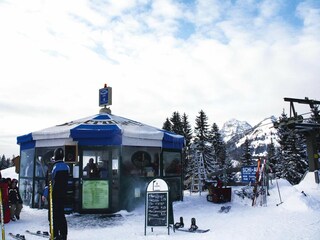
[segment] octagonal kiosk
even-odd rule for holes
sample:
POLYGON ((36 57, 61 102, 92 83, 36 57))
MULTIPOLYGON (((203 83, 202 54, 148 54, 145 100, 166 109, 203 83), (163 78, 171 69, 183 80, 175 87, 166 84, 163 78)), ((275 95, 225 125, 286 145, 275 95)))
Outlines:
POLYGON ((172 191, 171 200, 182 200, 182 149, 184 145, 184 138, 179 135, 132 120, 108 113, 101 112, 98 114, 81 119, 65 123, 17 137, 17 142, 20 146, 20 191, 24 204, 28 205, 33 208, 40 208, 47 207, 47 203, 42 201, 41 195, 46 184, 46 173, 51 164, 52 152, 58 147, 62 147, 65 152, 65 161, 70 166, 71 172, 69 179, 68 202, 65 211, 85 213, 112 213, 122 209, 131 210, 140 202, 144 200, 145 189, 148 182, 155 178, 164 178, 172 191))

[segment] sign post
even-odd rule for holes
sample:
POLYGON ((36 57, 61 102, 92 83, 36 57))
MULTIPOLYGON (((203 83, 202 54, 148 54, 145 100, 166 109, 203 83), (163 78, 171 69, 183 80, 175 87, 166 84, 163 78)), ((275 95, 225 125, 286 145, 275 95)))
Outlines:
POLYGON ((100 89, 99 90, 99 106, 101 107, 105 107, 109 105, 112 105, 112 88, 107 86, 105 83, 104 88, 100 89))
POLYGON ((169 189, 167 183, 162 179, 153 179, 148 185, 146 191, 146 195, 145 218, 145 224, 144 235, 146 235, 146 227, 151 227, 152 232, 154 227, 160 227, 164 226, 168 228, 168 235, 170 234, 169 223, 169 189))
POLYGON ((242 182, 246 182, 250 183, 250 182, 252 183, 256 181, 256 176, 257 166, 244 166, 241 168, 241 172, 242 182))

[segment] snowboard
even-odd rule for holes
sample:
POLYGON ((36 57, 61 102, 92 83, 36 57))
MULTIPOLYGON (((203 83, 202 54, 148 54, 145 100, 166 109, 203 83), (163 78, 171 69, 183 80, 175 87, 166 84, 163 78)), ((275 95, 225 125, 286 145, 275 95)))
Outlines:
POLYGON ((194 218, 191 219, 191 227, 189 229, 185 228, 184 227, 183 217, 180 217, 180 222, 178 222, 175 224, 174 225, 174 230, 186 232, 195 233, 204 233, 209 231, 211 229, 199 229, 196 225, 196 219, 194 218))
POLYGON ((25 236, 20 234, 17 234, 9 233, 9 237, 10 236, 15 239, 22 240, 26 240, 25 236))
POLYGON ((205 233, 209 231, 211 230, 209 229, 198 229, 191 231, 189 229, 185 228, 177 228, 174 230, 179 231, 193 233, 205 233))
POLYGON ((46 238, 50 238, 50 236, 48 232, 42 232, 40 231, 34 232, 27 230, 26 229, 26 233, 37 236, 46 238))
POLYGON ((230 211, 231 207, 232 206, 222 206, 218 212, 220 213, 225 212, 223 213, 228 213, 230 211))

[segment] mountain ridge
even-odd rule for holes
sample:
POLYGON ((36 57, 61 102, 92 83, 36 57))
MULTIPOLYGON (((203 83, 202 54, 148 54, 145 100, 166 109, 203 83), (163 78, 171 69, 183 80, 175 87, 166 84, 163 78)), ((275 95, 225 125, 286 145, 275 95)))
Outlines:
POLYGON ((226 144, 228 156, 233 160, 240 160, 242 153, 242 146, 245 141, 248 140, 250 145, 252 157, 262 157, 267 155, 267 147, 272 141, 277 147, 278 143, 277 136, 277 130, 273 127, 273 123, 277 119, 273 116, 269 116, 271 117, 267 117, 252 127, 252 126, 245 121, 240 121, 233 118, 225 123, 220 131, 222 137, 226 144))

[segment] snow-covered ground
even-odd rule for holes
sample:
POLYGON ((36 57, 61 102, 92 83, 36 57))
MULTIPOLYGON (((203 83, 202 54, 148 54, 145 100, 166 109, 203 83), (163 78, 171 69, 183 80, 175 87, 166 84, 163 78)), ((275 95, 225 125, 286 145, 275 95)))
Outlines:
MULTIPOLYGON (((209 232, 201 234, 170 231, 170 235, 165 227, 154 228, 153 233, 149 227, 145 237, 144 232, 145 210, 144 205, 130 213, 121 210, 121 216, 111 218, 100 215, 85 215, 73 214, 67 216, 69 231, 68 239, 73 240, 89 239, 93 240, 114 239, 135 240, 144 239, 168 239, 183 240, 194 239, 198 240, 205 239, 210 240, 214 239, 225 240, 231 239, 260 240, 283 240, 287 239, 294 240, 316 240, 320 239, 320 186, 315 183, 313 173, 308 173, 303 181, 299 185, 291 186, 286 180, 278 180, 283 204, 276 206, 280 201, 275 181, 271 187, 267 207, 252 207, 250 200, 242 199, 233 194, 231 203, 225 204, 232 206, 230 213, 217 213, 222 205, 206 201, 206 193, 190 195, 186 190, 183 202, 175 202, 173 206, 175 222, 182 216, 184 217, 185 225, 189 226, 191 217, 196 217, 199 228, 210 228, 209 232), (303 190, 307 195, 301 194, 303 190)), ((21 216, 21 220, 5 224, 6 239, 10 239, 8 232, 24 234, 27 239, 42 239, 39 237, 25 234, 25 230, 48 230, 47 211, 32 209, 24 206, 21 216)), ((12 168, 1 172, 3 177, 17 177, 12 168)), ((237 187, 232 190, 241 188, 237 187)))

